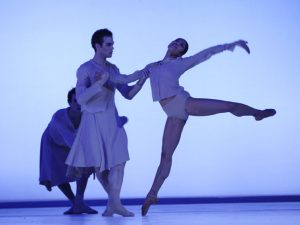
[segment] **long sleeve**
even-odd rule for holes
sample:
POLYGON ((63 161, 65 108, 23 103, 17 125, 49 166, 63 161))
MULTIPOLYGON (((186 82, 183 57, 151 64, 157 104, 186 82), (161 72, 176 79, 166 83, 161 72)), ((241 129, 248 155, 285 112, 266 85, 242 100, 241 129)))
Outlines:
POLYGON ((76 94, 76 96, 78 103, 82 105, 83 104, 87 103, 90 100, 96 95, 103 90, 102 89, 101 81, 97 81, 92 84, 87 73, 84 68, 79 68, 77 72, 76 94))
POLYGON ((133 89, 133 86, 130 86, 126 84, 118 84, 117 87, 118 90, 124 98, 129 99, 128 97, 128 93, 133 89))
POLYGON ((117 83, 116 87, 123 97, 130 100, 138 93, 143 85, 138 84, 141 80, 144 85, 146 78, 144 78, 143 73, 139 71, 137 71, 130 75, 122 75, 117 67, 113 65, 114 75, 111 75, 112 78, 116 78, 115 82, 118 79, 123 79, 124 76, 126 81, 127 81, 130 79, 134 79, 140 77, 138 80, 140 80, 134 85, 130 86, 126 83, 128 82, 122 83, 117 83))
POLYGON ((141 71, 137 71, 132 74, 128 75, 124 75, 119 73, 119 74, 114 76, 110 76, 110 81, 112 81, 114 83, 121 84, 125 84, 133 82, 137 80, 138 80, 143 77, 143 73, 139 72, 141 71))
POLYGON ((51 137, 51 138, 57 145, 66 147, 71 148, 72 145, 74 141, 76 134, 76 132, 74 128, 69 124, 69 120, 65 115, 66 111, 59 111, 59 113, 56 113, 49 124, 49 133, 51 137))
POLYGON ((223 52, 225 50, 229 49, 229 44, 225 44, 221 45, 218 45, 205 49, 194 55, 189 57, 182 58, 180 63, 183 70, 182 72, 183 72, 203 62, 207 60, 212 56, 219 53, 223 52))
POLYGON ((117 87, 118 91, 120 92, 123 97, 129 100, 133 99, 136 95, 141 89, 143 85, 136 84, 131 86, 129 86, 126 84, 119 84, 117 87))
POLYGON ((76 131, 73 126, 71 121, 68 117, 67 113, 67 109, 59 109, 53 116, 45 131, 42 136, 40 154, 40 173, 39 180, 40 184, 46 186, 47 190, 51 191, 51 188, 54 186, 75 181, 75 179, 70 179, 65 176, 67 168, 65 161, 68 155, 76 135, 76 131))

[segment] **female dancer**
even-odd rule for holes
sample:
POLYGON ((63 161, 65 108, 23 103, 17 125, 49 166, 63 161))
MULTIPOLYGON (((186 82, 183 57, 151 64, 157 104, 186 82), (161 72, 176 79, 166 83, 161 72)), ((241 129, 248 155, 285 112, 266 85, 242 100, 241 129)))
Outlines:
POLYGON ((164 58, 161 61, 148 65, 150 72, 150 78, 153 101, 158 101, 167 115, 168 116, 166 122, 163 135, 161 160, 155 176, 155 179, 142 207, 142 216, 146 215, 150 206, 157 202, 157 194, 164 181, 169 175, 172 163, 172 156, 179 142, 183 128, 187 120, 189 115, 196 116, 207 116, 216 114, 229 112, 234 115, 239 117, 244 116, 253 116, 258 121, 276 114, 275 109, 268 109, 262 110, 256 109, 244 104, 220 100, 197 98, 190 97, 189 93, 185 91, 183 87, 179 85, 179 78, 184 72, 197 65, 207 60, 212 56, 227 50, 233 51, 236 46, 241 47, 250 54, 246 41, 241 40, 228 44, 219 45, 208 48, 190 57, 182 58, 188 49, 188 44, 186 40, 179 38, 170 43, 164 58))

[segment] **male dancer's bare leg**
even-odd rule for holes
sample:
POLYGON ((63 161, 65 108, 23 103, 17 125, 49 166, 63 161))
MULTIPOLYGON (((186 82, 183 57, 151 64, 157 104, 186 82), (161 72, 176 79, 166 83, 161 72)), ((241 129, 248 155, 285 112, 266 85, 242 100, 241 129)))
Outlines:
POLYGON ((107 194, 108 194, 109 190, 109 184, 108 180, 109 170, 106 170, 102 172, 98 172, 97 171, 96 176, 98 180, 101 184, 107 194))
POLYGON ((58 185, 58 187, 63 193, 70 201, 72 205, 72 207, 63 213, 66 214, 72 214, 73 210, 73 205, 75 200, 75 196, 71 188, 71 187, 70 183, 66 183, 58 185))
POLYGON ((117 165, 111 168, 108 173, 108 201, 106 210, 103 212, 102 216, 113 216, 113 214, 118 214, 125 217, 131 217, 135 214, 131 212, 126 209, 122 204, 120 198, 120 193, 123 181, 125 163, 122 164, 118 165, 117 165))
POLYGON ((73 207, 73 213, 71 214, 80 214, 84 213, 91 214, 95 214, 99 213, 95 210, 91 208, 84 203, 84 194, 87 184, 89 175, 83 174, 81 178, 75 183, 77 183, 77 187, 75 199, 73 207))

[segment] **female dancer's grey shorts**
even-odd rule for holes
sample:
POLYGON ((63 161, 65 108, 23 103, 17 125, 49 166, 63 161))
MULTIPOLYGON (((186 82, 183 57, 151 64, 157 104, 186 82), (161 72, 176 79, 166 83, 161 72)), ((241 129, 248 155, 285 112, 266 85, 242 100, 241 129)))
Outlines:
POLYGON ((186 101, 190 96, 188 92, 184 91, 175 96, 172 100, 162 107, 168 117, 175 117, 180 119, 187 120, 189 115, 188 114, 186 111, 185 106, 186 101))

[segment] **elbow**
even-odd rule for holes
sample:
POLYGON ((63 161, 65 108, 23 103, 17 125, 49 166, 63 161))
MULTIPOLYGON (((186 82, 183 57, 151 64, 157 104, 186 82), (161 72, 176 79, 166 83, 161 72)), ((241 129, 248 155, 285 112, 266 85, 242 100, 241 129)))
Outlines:
POLYGON ((126 99, 131 100, 132 98, 131 94, 130 96, 130 91, 125 91, 127 92, 121 92, 121 95, 126 99))
POLYGON ((133 87, 131 87, 128 89, 127 90, 123 96, 125 97, 123 98, 126 98, 128 100, 132 100, 136 93, 135 92, 133 89, 133 87))
POLYGON ((127 96, 124 96, 126 99, 131 100, 134 98, 137 93, 138 92, 133 91, 129 91, 126 95, 127 96))
POLYGON ((125 95, 127 96, 123 96, 127 99, 130 100, 132 100, 134 96, 129 94, 125 95))
POLYGON ((205 61, 206 60, 210 58, 211 58, 212 55, 216 54, 216 52, 207 52, 207 53, 204 57, 205 61))

